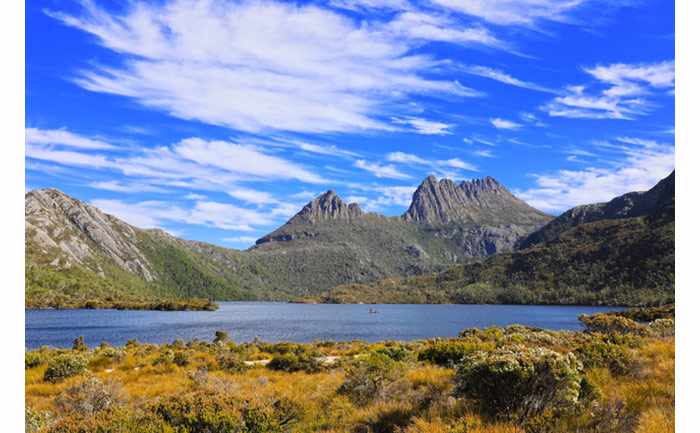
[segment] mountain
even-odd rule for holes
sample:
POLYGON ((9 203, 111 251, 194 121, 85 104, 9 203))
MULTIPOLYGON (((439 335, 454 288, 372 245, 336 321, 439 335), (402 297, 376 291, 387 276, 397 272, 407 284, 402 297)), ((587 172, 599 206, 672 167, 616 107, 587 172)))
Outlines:
POLYGON ((572 208, 528 236, 521 242, 520 249, 525 249, 539 243, 553 239, 558 235, 580 224, 608 219, 621 219, 647 215, 661 208, 675 197, 675 169, 671 174, 661 181, 651 189, 645 192, 631 192, 615 198, 608 202, 580 206, 572 208))
POLYGON ((530 207, 515 197, 492 177, 457 184, 445 179, 439 181, 431 176, 418 187, 408 211, 400 216, 390 217, 363 211, 358 203, 346 204, 332 189, 307 204, 283 226, 258 240, 256 245, 245 251, 233 250, 201 242, 180 239, 158 229, 143 229, 132 226, 91 206, 54 189, 32 191, 25 196, 26 297, 52 302, 63 297, 82 299, 106 296, 121 299, 202 297, 217 300, 287 300, 297 296, 313 295, 334 286, 351 283, 368 284, 389 277, 403 277, 441 271, 460 263, 501 251, 511 250, 529 233, 550 221, 554 217, 530 207))
POLYGON ((346 285, 333 288, 314 298, 298 300, 307 302, 354 303, 471 303, 643 305, 674 302, 675 294, 675 172, 647 192, 625 194, 606 203, 578 207, 567 211, 527 239, 534 239, 536 234, 543 241, 513 252, 495 254, 486 259, 455 267, 442 273, 398 279, 386 279, 374 285, 346 285))

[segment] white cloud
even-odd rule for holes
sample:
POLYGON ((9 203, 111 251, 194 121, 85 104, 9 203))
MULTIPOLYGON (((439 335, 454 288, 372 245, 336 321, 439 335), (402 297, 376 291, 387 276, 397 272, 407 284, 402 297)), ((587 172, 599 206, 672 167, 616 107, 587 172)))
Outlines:
POLYGON ((402 152, 392 152, 387 155, 387 160, 391 162, 402 163, 410 165, 419 165, 428 166, 440 170, 444 170, 448 168, 454 168, 472 171, 479 171, 476 167, 457 158, 453 158, 446 160, 440 160, 424 159, 413 154, 409 154, 402 152))
POLYGON ((492 158, 495 157, 495 156, 491 150, 479 150, 474 152, 474 154, 475 154, 482 157, 492 158))
POLYGON ((587 90, 585 86, 568 86, 564 95, 556 98, 541 108, 552 116, 556 116, 576 118, 613 119, 633 119, 640 115, 646 114, 654 105, 643 97, 647 95, 662 94, 659 90, 666 90, 675 86, 675 60, 650 64, 629 65, 620 63, 607 66, 600 66, 583 70, 597 79, 605 88, 601 90, 587 90))
POLYGON ((503 25, 530 25, 536 21, 540 20, 563 21, 568 19, 567 14, 573 9, 587 1, 585 0, 460 0, 431 0, 436 4, 463 13, 475 16, 490 22, 503 25))
POLYGON ((465 26, 455 22, 443 16, 433 15, 414 11, 402 13, 395 19, 389 23, 388 27, 391 32, 399 36, 432 41, 438 41, 460 43, 476 43, 493 47, 502 47, 504 44, 497 39, 486 29, 482 27, 476 27, 464 28, 465 26))
POLYGON ((498 128, 499 129, 516 129, 522 127, 522 125, 511 121, 498 118, 491 118, 490 121, 494 127, 498 128))
POLYGON ((418 164, 431 165, 431 162, 425 159, 419 157, 413 154, 408 154, 403 152, 397 151, 398 152, 393 152, 387 155, 387 160, 393 162, 403 163, 410 164, 418 164))
POLYGON ((146 228, 157 227, 172 222, 200 225, 230 230, 249 231, 253 230, 253 226, 266 226, 273 223, 269 216, 262 212, 238 207, 230 204, 207 201, 197 201, 193 207, 187 209, 162 201, 146 201, 134 203, 128 203, 120 200, 104 199, 95 199, 90 201, 90 204, 133 225, 146 228))
POLYGON ((302 150, 309 152, 321 154, 325 155, 345 157, 346 158, 360 156, 357 153, 337 148, 336 146, 321 145, 313 144, 308 143, 299 141, 292 141, 291 143, 295 144, 302 150))
POLYGON ((526 82, 510 76, 502 71, 488 67, 475 65, 464 68, 463 71, 467 73, 488 78, 511 85, 539 91, 552 93, 554 91, 541 86, 534 83, 526 82))
POLYGON ((123 67, 102 67, 83 71, 75 82, 91 91, 115 94, 133 98, 145 106, 164 111, 179 118, 192 119, 245 131, 278 130, 309 132, 350 131, 388 128, 382 120, 389 106, 414 94, 474 96, 478 94, 454 82, 425 77, 440 64, 428 56, 415 54, 414 49, 431 40, 467 41, 491 45, 495 42, 484 29, 455 29, 442 19, 420 15, 401 15, 393 25, 370 17, 365 20, 355 20, 321 7, 271 1, 239 2, 180 0, 151 3, 130 3, 127 11, 121 14, 107 12, 90 1, 83 2, 84 10, 81 15, 47 12, 64 23, 95 35, 99 43, 124 57, 123 67), (417 20, 423 24, 412 29, 406 25, 417 20))
POLYGON ((392 123, 399 124, 407 124, 415 128, 418 133, 428 135, 439 135, 452 134, 448 129, 453 125, 446 124, 439 122, 430 121, 421 118, 409 117, 403 119, 392 117, 391 119, 392 123))
POLYGON ((371 163, 364 160, 358 160, 354 163, 356 167, 372 172, 374 176, 382 178, 403 179, 408 179, 412 177, 408 175, 400 172, 399 172, 393 164, 383 165, 379 163, 371 163))
POLYGON ((652 187, 660 180, 666 177, 675 167, 675 150, 673 146, 656 143, 653 147, 646 146, 624 149, 624 158, 616 162, 609 168, 597 168, 591 167, 578 171, 560 170, 553 174, 536 176, 537 187, 521 192, 515 194, 532 206, 541 210, 559 212, 579 205, 604 202, 623 194, 634 191, 645 191, 652 187))
POLYGON ((276 203, 279 201, 267 192, 244 188, 236 188, 236 189, 228 191, 229 195, 237 199, 244 201, 248 203, 259 204, 265 204, 276 203))
POLYGON ((193 200, 203 200, 206 198, 205 196, 200 194, 190 193, 185 196, 186 199, 193 200))
POLYGON ((257 240, 259 238, 254 237, 244 236, 240 236, 238 237, 226 238, 222 239, 227 242, 237 243, 254 244, 257 240))
MULTIPOLYGON (((88 168, 119 172, 128 178, 118 182, 115 180, 95 181, 91 186, 95 188, 122 192, 133 191, 160 190, 159 187, 175 187, 217 191, 235 189, 241 181, 267 181, 296 179, 302 182, 318 184, 328 182, 321 176, 298 164, 283 158, 268 154, 263 147, 220 141, 208 141, 197 138, 183 139, 169 147, 164 146, 153 149, 133 149, 128 156, 101 154, 92 149, 90 151, 56 150, 54 145, 26 144, 25 149, 25 156, 30 159, 42 160, 68 167, 88 168)), ((73 134, 77 138, 83 138, 73 134)))
POLYGON ((675 87, 675 61, 666 61, 658 63, 631 65, 619 63, 608 66, 597 66, 594 68, 585 69, 585 71, 592 75, 600 81, 610 83, 617 85, 624 85, 633 84, 633 82, 642 82, 656 88, 671 88, 675 87))
POLYGON ((132 182, 125 184, 116 180, 111 180, 107 181, 93 181, 88 186, 95 189, 112 191, 117 192, 127 192, 131 193, 136 192, 165 192, 165 189, 142 183, 138 182, 132 182))
POLYGON ((410 9, 410 3, 406 0, 332 0, 328 2, 331 6, 353 10, 379 9, 402 10, 410 9))
POLYGON ((365 196, 361 196, 353 195, 348 197, 349 201, 359 203, 365 211, 372 212, 381 212, 392 206, 399 206, 406 208, 411 205, 412 198, 416 188, 412 186, 388 186, 378 187, 379 186, 368 189, 372 192, 381 194, 374 198, 369 198, 365 196))
POLYGON ((233 173, 271 179, 297 179, 304 182, 315 183, 322 183, 326 182, 320 176, 286 160, 264 153, 263 149, 248 145, 244 145, 221 141, 207 141, 197 138, 189 138, 181 141, 173 147, 174 152, 189 160, 194 161, 201 165, 217 167, 233 173))
POLYGON ((475 141, 479 143, 491 146, 495 146, 495 144, 489 141, 482 139, 474 137, 473 136, 473 141, 475 141))
POLYGON ((85 149, 114 149, 115 146, 100 140, 92 139, 71 133, 64 129, 52 130, 40 130, 36 128, 25 128, 25 138, 26 144, 36 145, 40 146, 47 145, 59 145, 69 147, 85 149))

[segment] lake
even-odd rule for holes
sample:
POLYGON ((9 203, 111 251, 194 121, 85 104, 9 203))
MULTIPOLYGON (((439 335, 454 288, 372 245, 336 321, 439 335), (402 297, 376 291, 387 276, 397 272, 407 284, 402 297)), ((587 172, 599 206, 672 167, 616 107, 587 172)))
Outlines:
POLYGON ((120 311, 116 310, 25 310, 25 346, 30 349, 48 346, 70 348, 75 338, 83 334, 88 347, 98 346, 102 341, 117 347, 124 346, 128 339, 136 338, 142 343, 171 343, 178 338, 187 341, 197 338, 212 342, 216 330, 227 331, 230 339, 238 343, 254 340, 256 336, 266 342, 291 341, 301 343, 309 343, 319 340, 376 342, 386 340, 407 341, 437 337, 456 337, 463 329, 520 324, 555 330, 583 330, 576 319, 578 315, 625 309, 622 307, 487 305, 424 305, 402 304, 381 305, 359 304, 295 304, 280 302, 221 302, 218 310, 213 312, 120 311), (367 313, 370 308, 378 310, 379 314, 367 313))

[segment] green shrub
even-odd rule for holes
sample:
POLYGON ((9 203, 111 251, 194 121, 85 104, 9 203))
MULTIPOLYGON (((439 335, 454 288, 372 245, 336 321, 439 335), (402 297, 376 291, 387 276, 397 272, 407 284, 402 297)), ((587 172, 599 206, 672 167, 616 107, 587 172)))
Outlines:
POLYGON ((88 360, 80 355, 59 355, 51 359, 44 375, 43 380, 55 383, 76 375, 83 375, 87 374, 87 370, 88 360))
POLYGON ((424 360, 442 366, 452 366, 456 365, 461 361, 463 357, 472 353, 476 350, 474 345, 461 342, 451 342, 449 343, 441 343, 432 345, 422 350, 418 354, 418 360, 420 361, 424 360))
POLYGON ((50 426, 56 422, 54 415, 50 412, 46 411, 42 412, 36 411, 30 408, 25 408, 25 433, 32 433, 40 431, 50 426))
POLYGON ((94 377, 90 377, 62 391, 56 398, 56 404, 60 411, 67 413, 77 413, 83 415, 92 415, 105 409, 110 406, 120 406, 123 402, 123 392, 121 384, 114 380, 104 382, 98 378, 94 377))
POLYGON ((660 337, 670 337, 675 336, 675 320, 671 318, 664 318, 660 319, 657 319, 651 322, 649 326, 653 334, 660 337))
POLYGON ((135 339, 130 339, 127 341, 125 346, 128 348, 130 347, 134 347, 135 348, 139 347, 139 342, 137 338, 133 338, 135 339))
POLYGON ((25 370, 28 369, 37 367, 44 364, 44 359, 42 355, 38 352, 35 351, 25 352, 25 370))
POLYGON ((213 341, 214 344, 219 343, 225 343, 228 339, 228 333, 224 331, 218 329, 215 333, 215 337, 213 341))
POLYGON ((287 372, 304 371, 310 373, 318 372, 323 370, 324 366, 322 362, 316 359, 314 355, 310 353, 304 353, 297 355, 288 353, 273 357, 267 365, 268 368, 275 370, 279 370, 287 372))
POLYGON ((572 353, 564 355, 546 348, 532 348, 517 345, 497 349, 490 353, 479 351, 466 357, 455 376, 456 394, 473 400, 481 411, 496 418, 512 418, 522 422, 550 411, 557 413, 576 406, 578 402, 582 369, 581 365, 572 353))
POLYGON ((623 375, 628 373, 634 358, 631 350, 624 345, 616 344, 603 338, 599 338, 592 341, 586 341, 579 345, 575 350, 576 355, 581 361, 586 369, 594 367, 607 368, 613 375, 623 375))
POLYGON ((237 401, 231 397, 215 396, 196 394, 197 395, 171 396, 162 399, 157 403, 148 407, 148 411, 160 418, 169 426, 175 428, 164 431, 193 432, 231 432, 246 431, 244 422, 238 409, 237 401))
POLYGON ((217 361, 220 369, 232 373, 238 373, 246 370, 250 368, 250 366, 246 364, 242 357, 237 354, 227 354, 219 357, 217 361))
POLYGON ((157 365, 166 365, 170 364, 173 360, 173 351, 169 349, 163 349, 162 351, 161 349, 159 356, 154 359, 152 363, 152 365, 156 366, 157 365))
POLYGON ((88 347, 85 345, 84 336, 82 335, 74 340, 73 346, 73 350, 82 351, 88 350, 88 347))
POLYGON ((348 395, 356 402, 362 404, 366 404, 372 401, 383 399, 392 393, 393 388, 397 386, 400 375, 405 366, 400 362, 395 361, 388 356, 380 353, 374 353, 368 357, 358 360, 349 365, 347 369, 341 386, 338 392, 348 395))
POLYGON ((602 313, 598 313, 591 316, 585 314, 578 316, 578 320, 585 328, 584 332, 589 333, 595 333, 610 334, 616 332, 622 335, 632 334, 637 335, 644 335, 648 334, 647 328, 630 319, 615 315, 609 315, 602 313))
POLYGON ((411 356, 412 352, 408 347, 402 346, 392 346, 390 347, 384 347, 377 350, 376 353, 384 354, 395 361, 405 361, 411 356))
POLYGON ((173 358, 173 362, 177 365, 181 367, 187 366, 190 362, 189 356, 187 352, 183 351, 179 351, 174 354, 173 358))

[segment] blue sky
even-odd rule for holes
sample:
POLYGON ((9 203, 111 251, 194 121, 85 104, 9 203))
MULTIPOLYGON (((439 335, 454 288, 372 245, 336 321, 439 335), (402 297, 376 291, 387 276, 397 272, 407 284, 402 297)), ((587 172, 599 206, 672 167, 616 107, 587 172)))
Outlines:
POLYGON ((646 190, 675 168, 675 36, 674 3, 666 0, 424 0, 347 0, 308 2, 258 1, 30 1, 25 2, 25 190, 54 187, 139 227, 160 227, 178 236, 242 249, 283 223, 316 195, 333 188, 346 202, 359 202, 365 210, 396 216, 406 210, 416 186, 429 174, 459 180, 493 176, 530 205, 555 214, 579 204, 603 201, 632 190, 646 190))

